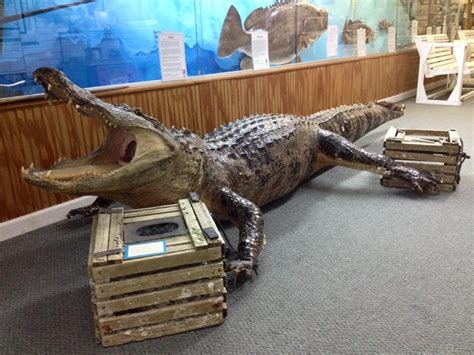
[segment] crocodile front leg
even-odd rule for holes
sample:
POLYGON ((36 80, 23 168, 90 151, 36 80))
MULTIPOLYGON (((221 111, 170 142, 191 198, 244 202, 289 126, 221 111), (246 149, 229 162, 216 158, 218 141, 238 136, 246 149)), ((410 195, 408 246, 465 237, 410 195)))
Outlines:
POLYGON ((84 217, 92 216, 97 214, 104 209, 105 209, 111 205, 114 201, 112 200, 100 197, 96 197, 98 198, 90 205, 83 207, 75 209, 70 210, 68 214, 67 213, 67 218, 70 218, 77 215, 80 215, 84 217))
POLYGON ((421 193, 435 193, 439 192, 439 188, 438 184, 442 182, 431 175, 403 165, 384 155, 368 152, 363 149, 358 147, 346 139, 336 134, 319 128, 316 133, 316 145, 318 150, 316 158, 316 169, 326 166, 342 166, 382 174, 389 172, 392 176, 400 178, 409 182, 413 189, 421 193))
POLYGON ((219 197, 223 212, 239 230, 238 259, 226 262, 226 271, 234 272, 237 283, 242 283, 251 277, 253 271, 257 269, 258 263, 258 256, 263 246, 264 242, 263 225, 264 225, 262 212, 258 206, 234 192, 228 188, 222 188, 219 192, 219 197))

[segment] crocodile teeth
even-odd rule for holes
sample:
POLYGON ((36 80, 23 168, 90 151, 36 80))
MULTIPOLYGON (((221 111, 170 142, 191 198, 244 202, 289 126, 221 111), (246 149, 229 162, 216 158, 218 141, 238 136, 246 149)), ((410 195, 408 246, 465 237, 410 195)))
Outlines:
POLYGON ((34 80, 34 81, 37 85, 38 82, 38 79, 35 75, 34 80))
POLYGON ((62 161, 62 157, 59 157, 57 161, 57 165, 58 164, 62 161))
POLYGON ((24 166, 21 166, 21 170, 22 174, 25 174, 26 170, 25 170, 24 166))
POLYGON ((72 105, 73 104, 72 99, 69 99, 68 102, 69 105, 72 105))
POLYGON ((32 169, 34 168, 34 164, 32 161, 29 168, 32 169))
POLYGON ((48 170, 46 174, 47 179, 50 175, 51 173, 51 170, 48 170))
POLYGON ((75 108, 78 109, 80 108, 80 105, 76 105, 75 108))
POLYGON ((50 84, 48 84, 47 89, 49 91, 53 90, 52 89, 52 85, 50 84))

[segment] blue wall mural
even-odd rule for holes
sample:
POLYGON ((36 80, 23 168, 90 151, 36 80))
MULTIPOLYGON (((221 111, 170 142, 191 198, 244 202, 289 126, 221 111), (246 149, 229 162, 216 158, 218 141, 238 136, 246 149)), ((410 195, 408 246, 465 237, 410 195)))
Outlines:
MULTIPOLYGON (((240 63, 245 55, 240 50, 225 58, 218 57, 220 32, 229 9, 233 4, 243 22, 256 8, 270 6, 273 0, 261 1, 232 0, 227 1, 207 0, 134 0, 5 0, 0 8, 0 84, 9 84, 25 79, 25 84, 7 88, 0 86, 0 98, 41 92, 40 88, 34 85, 31 74, 39 66, 52 66, 63 70, 74 81, 84 87, 120 84, 161 79, 157 42, 157 33, 161 31, 184 32, 187 68, 190 76, 240 70, 240 63)), ((402 45, 410 43, 407 10, 399 4, 399 0, 306 0, 312 4, 328 11, 328 25, 337 25, 339 29, 339 57, 355 55, 355 45, 342 45, 341 34, 346 19, 361 20, 375 31, 375 40, 368 43, 368 53, 387 52, 387 32, 379 28, 378 22, 385 19, 397 27, 397 44, 402 45)), ((326 60, 327 31, 323 31, 313 44, 298 54, 301 61, 326 60)), ((302 26, 311 26, 304 20, 302 26)))

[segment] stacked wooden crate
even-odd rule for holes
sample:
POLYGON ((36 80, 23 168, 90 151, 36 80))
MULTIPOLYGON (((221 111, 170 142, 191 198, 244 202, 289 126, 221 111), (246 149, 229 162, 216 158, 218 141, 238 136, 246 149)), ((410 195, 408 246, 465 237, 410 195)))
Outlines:
MULTIPOLYGON (((391 127, 386 134, 384 142, 384 154, 403 164, 431 174, 442 180, 440 187, 440 191, 454 191, 459 181, 460 168, 462 157, 462 142, 456 130, 450 129, 446 131, 438 130, 407 129, 391 127)), ((408 188, 412 186, 407 182, 385 174, 381 179, 382 186, 408 188)))
POLYGON ((93 311, 95 319, 97 340, 105 346, 121 344, 216 325, 222 323, 226 314, 226 299, 225 278, 223 260, 224 242, 205 205, 198 201, 180 200, 179 204, 135 210, 114 209, 109 213, 103 213, 96 216, 93 223, 89 263, 93 311), (159 226, 160 222, 182 217, 185 221, 186 234, 162 238, 166 244, 166 250, 163 254, 132 259, 127 259, 124 255, 124 229, 132 230, 149 222, 152 227, 159 226), (211 240, 203 231, 215 231, 211 240))

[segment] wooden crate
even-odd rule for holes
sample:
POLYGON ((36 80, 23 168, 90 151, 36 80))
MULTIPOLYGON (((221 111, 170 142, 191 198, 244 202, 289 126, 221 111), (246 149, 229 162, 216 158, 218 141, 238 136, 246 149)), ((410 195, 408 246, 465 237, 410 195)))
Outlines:
POLYGON ((224 242, 205 205, 201 202, 192 202, 188 200, 180 200, 178 204, 134 210, 115 209, 108 213, 103 213, 94 217, 88 266, 89 270, 92 302, 96 328, 96 339, 104 346, 109 346, 182 332, 215 325, 222 323, 226 314, 226 295, 223 259, 224 251, 224 242), (184 219, 187 231, 182 235, 166 237, 166 254, 127 260, 124 256, 124 230, 141 225, 145 222, 154 223, 180 217, 184 219), (205 233, 211 228, 217 233, 214 239, 209 239, 205 233))
MULTIPOLYGON (((384 154, 405 165, 418 169, 418 170, 431 173, 438 178, 442 179, 440 186, 440 191, 454 191, 459 181, 459 176, 462 153, 462 142, 456 130, 450 129, 446 131, 438 130, 407 129, 391 127, 386 134, 384 142, 384 154)), ((382 186, 405 188, 412 188, 409 183, 400 179, 384 175, 381 179, 382 186)))

